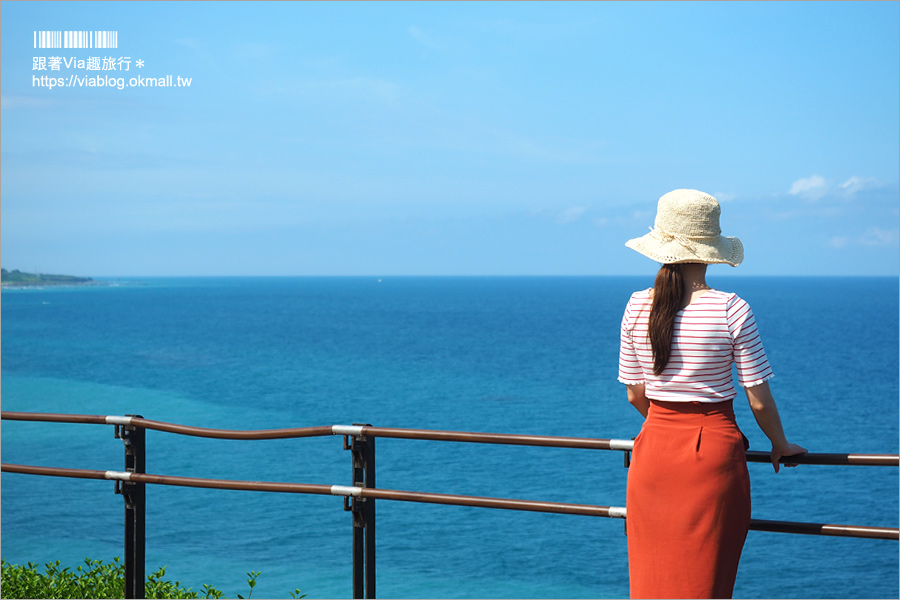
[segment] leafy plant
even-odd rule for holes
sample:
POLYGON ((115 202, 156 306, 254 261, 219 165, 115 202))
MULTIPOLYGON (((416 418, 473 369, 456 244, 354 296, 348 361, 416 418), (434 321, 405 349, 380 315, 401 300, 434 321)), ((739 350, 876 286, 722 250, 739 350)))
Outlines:
MULTIPOLYGON (((256 571, 252 571, 247 573, 248 577, 248 583, 250 588, 250 592, 247 597, 249 599, 252 595, 252 591, 256 584, 256 579, 259 575, 261 573, 256 571)), ((242 600, 244 600, 244 596, 238 594, 237 597, 242 600)))
MULTIPOLYGON (((74 598, 91 598, 104 599, 124 597, 124 566, 117 557, 110 563, 86 558, 83 565, 77 566, 74 571, 67 567, 61 568, 60 561, 45 564, 44 573, 39 572, 38 566, 30 562, 23 566, 8 563, 2 559, 2 580, 0 584, 0 595, 5 598, 44 598, 51 599, 74 598)), ((223 592, 205 583, 202 592, 195 592, 188 588, 184 588, 179 581, 171 582, 164 579, 166 570, 165 566, 147 576, 145 584, 145 595, 147 599, 158 598, 185 599, 206 598, 223 598, 223 592)), ((250 592, 246 598, 250 598, 259 576, 259 571, 247 572, 250 592)), ((304 598, 296 588, 291 594, 291 598, 304 598)))

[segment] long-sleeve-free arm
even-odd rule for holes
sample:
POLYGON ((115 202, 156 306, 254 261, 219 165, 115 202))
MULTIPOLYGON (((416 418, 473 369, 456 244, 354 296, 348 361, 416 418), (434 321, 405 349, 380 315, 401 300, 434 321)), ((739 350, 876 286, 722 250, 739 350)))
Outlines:
POLYGON ((650 401, 645 394, 645 386, 643 382, 639 384, 631 384, 626 386, 628 401, 646 418, 648 414, 650 401))
POLYGON ((767 381, 756 385, 745 388, 750 407, 760 428, 772 444, 771 458, 776 474, 779 470, 779 461, 782 457, 805 453, 807 450, 799 445, 788 442, 784 431, 776 404, 767 381))

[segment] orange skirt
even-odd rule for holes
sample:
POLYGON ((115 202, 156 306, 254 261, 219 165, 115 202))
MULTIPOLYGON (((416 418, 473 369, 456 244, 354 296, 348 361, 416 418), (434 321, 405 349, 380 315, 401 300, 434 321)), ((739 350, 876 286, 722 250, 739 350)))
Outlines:
POLYGON ((732 402, 651 402, 648 416, 635 442, 627 483, 626 518, 631 598, 731 598, 741 553, 750 522, 750 483, 746 463, 744 439, 735 421, 732 402))

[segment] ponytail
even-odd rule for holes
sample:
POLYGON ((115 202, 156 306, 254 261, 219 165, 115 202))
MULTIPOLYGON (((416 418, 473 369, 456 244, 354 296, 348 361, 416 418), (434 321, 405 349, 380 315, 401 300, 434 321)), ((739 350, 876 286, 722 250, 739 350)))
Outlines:
POLYGON ((654 375, 660 375, 668 364, 670 356, 674 329, 675 318, 681 307, 684 291, 683 277, 677 265, 671 264, 664 264, 660 269, 655 280, 652 306, 649 318, 648 335, 653 352, 654 362, 654 375))

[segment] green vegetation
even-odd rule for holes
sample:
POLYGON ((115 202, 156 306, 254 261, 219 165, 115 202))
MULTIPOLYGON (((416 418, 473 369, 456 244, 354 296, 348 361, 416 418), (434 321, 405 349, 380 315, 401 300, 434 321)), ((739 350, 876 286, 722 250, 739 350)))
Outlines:
MULTIPOLYGON (((110 563, 85 558, 85 565, 80 565, 73 571, 68 568, 61 568, 59 561, 45 564, 45 573, 40 573, 37 566, 30 562, 25 566, 11 565, 2 560, 2 580, 0 584, 0 595, 4 598, 44 598, 49 599, 88 598, 107 599, 124 597, 124 566, 117 557, 110 563)), ((145 587, 145 598, 170 598, 175 599, 198 598, 223 598, 223 592, 205 583, 201 593, 182 587, 180 582, 164 581, 166 566, 147 576, 145 587)), ((260 571, 247 572, 250 591, 246 597, 250 599, 260 571)), ((293 598, 304 598, 296 588, 289 596, 293 598)), ((237 598, 245 598, 238 593, 237 598)))
POLYGON ((66 285, 92 283, 94 281, 90 278, 86 278, 63 275, 56 275, 25 273, 18 270, 8 271, 5 269, 0 269, 0 279, 3 285, 25 286, 34 285, 66 285))

